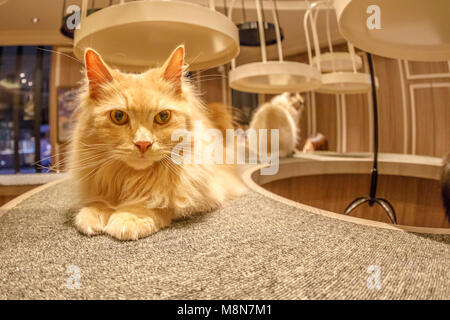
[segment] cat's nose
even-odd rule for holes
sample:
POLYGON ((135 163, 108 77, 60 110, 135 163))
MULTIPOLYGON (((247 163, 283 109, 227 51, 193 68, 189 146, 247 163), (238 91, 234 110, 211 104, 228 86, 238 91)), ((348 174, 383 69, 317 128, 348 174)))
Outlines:
POLYGON ((148 141, 136 141, 138 142, 134 142, 135 146, 139 149, 142 154, 145 153, 152 144, 152 142, 148 141))

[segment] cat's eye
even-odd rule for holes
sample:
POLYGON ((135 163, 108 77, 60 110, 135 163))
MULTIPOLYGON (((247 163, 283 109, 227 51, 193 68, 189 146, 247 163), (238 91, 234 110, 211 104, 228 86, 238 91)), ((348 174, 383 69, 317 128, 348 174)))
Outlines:
POLYGON ((110 112, 111 121, 112 120, 115 124, 119 125, 123 125, 127 123, 128 121, 128 114, 120 110, 114 110, 110 112))
POLYGON ((155 116, 155 121, 159 124, 164 124, 168 122, 170 120, 171 116, 171 112, 169 110, 165 110, 160 112, 155 116))

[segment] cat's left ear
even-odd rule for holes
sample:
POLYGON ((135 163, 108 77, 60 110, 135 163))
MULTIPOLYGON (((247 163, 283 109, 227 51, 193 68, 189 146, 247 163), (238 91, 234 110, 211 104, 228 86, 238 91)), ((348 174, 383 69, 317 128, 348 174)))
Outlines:
POLYGON ((185 51, 184 45, 180 45, 174 50, 169 58, 166 62, 163 67, 164 72, 163 76, 165 80, 173 83, 176 87, 177 92, 181 92, 181 78, 183 74, 183 67, 184 63, 185 51))
POLYGON ((88 79, 89 83, 89 93, 92 98, 96 98, 99 94, 103 86, 108 83, 112 81, 113 79, 109 70, 98 53, 92 49, 88 48, 85 52, 85 57, 86 75, 88 79))

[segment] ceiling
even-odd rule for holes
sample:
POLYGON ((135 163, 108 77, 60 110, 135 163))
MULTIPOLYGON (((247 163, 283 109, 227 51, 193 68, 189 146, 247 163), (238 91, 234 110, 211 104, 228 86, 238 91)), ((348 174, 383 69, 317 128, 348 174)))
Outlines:
MULTIPOLYGON (((72 41, 59 33, 63 10, 63 0, 9 0, 0 5, 0 45, 72 45, 72 41), (38 18, 39 22, 33 24, 33 18, 38 18)), ((303 25, 303 18, 306 5, 304 1, 277 0, 277 4, 280 23, 285 35, 283 46, 284 55, 287 56, 306 51, 306 43, 303 25)), ((260 59, 260 48, 242 47, 238 63, 252 61, 260 59)), ((330 15, 331 36, 333 43, 340 43, 344 41, 338 30, 335 13, 333 11, 330 15)), ((321 45, 326 45, 325 13, 320 13, 318 20, 318 31, 321 45)), ((255 4, 253 0, 244 0, 244 7, 247 20, 256 20, 255 4)), ((241 1, 236 1, 236 8, 233 12, 233 21, 239 23, 243 21, 241 1)), ((272 15, 269 1, 264 1, 265 16, 267 21, 272 21, 272 15)), ((90 5, 94 3, 97 8, 109 5, 110 0, 90 0, 90 5)), ((232 0, 218 0, 215 7, 219 12, 224 12, 224 1, 229 5, 232 0)), ((268 47, 268 56, 270 60, 276 58, 276 45, 268 47)), ((80 5, 82 0, 66 0, 66 7, 72 4, 80 5)), ((207 0, 188 0, 206 5, 207 0)), ((119 0, 114 0, 113 2, 118 4, 119 0)))

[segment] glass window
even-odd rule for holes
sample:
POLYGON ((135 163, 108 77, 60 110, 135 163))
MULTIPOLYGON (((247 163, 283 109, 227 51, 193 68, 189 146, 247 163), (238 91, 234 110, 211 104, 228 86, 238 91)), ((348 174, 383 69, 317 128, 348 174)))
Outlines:
POLYGON ((24 46, 6 46, 0 48, 0 174, 11 173, 24 173, 47 172, 50 164, 50 156, 51 148, 49 134, 49 89, 50 67, 50 47, 24 46))
POLYGON ((233 112, 238 112, 235 116, 238 122, 242 125, 248 125, 251 120, 253 113, 258 106, 258 94, 243 92, 236 90, 232 90, 232 98, 233 112))

